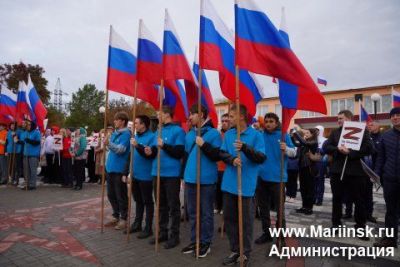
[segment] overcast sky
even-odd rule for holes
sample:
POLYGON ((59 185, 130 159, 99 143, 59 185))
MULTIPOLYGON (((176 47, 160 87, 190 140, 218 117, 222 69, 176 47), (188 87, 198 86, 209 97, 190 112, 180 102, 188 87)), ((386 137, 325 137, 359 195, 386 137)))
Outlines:
MULTIPOLYGON (((0 0, 0 63, 17 63, 21 60, 25 63, 38 64, 45 68, 49 91, 53 91, 56 83, 57 77, 61 78, 62 89, 70 94, 87 83, 94 83, 98 89, 104 89, 106 78, 108 39, 110 23, 136 50, 138 26, 138 20, 142 18, 155 37, 162 43, 164 8, 168 8, 177 30, 187 57, 192 63, 195 47, 198 43, 200 0, 24 0, 0 0)), ((334 90, 395 83, 400 83, 400 0, 254 0, 279 28, 281 7, 285 6, 287 24, 292 48, 313 78, 320 76, 328 80, 328 86, 322 90, 334 90)), ((214 0, 213 3, 221 17, 230 28, 234 29, 234 17, 233 0, 214 0)), ((221 99, 217 75, 213 72, 206 72, 214 98, 221 99)), ((276 95, 276 90, 269 79, 261 79, 266 95, 276 95)))

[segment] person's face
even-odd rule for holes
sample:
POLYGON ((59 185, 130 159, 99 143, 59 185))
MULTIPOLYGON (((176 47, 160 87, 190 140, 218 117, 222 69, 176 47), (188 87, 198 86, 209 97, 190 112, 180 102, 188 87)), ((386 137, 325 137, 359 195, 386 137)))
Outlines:
POLYGON ((372 133, 376 133, 379 132, 379 127, 378 123, 377 123, 373 121, 373 122, 368 123, 367 126, 368 131, 372 133))
POLYGON ((25 122, 25 126, 28 131, 32 130, 31 129, 31 122, 27 122, 29 121, 25 122))
POLYGON ((398 128, 400 127, 400 114, 396 114, 392 115, 390 119, 393 126, 393 127, 398 128))
POLYGON ((200 117, 198 113, 190 113, 189 118, 190 125, 193 127, 196 127, 198 124, 200 120, 200 117))
POLYGON ((264 124, 265 128, 268 132, 272 132, 275 131, 275 130, 278 126, 278 122, 273 118, 265 118, 264 120, 264 124))
POLYGON ((339 114, 338 117, 338 123, 339 127, 342 127, 345 121, 350 121, 350 118, 348 118, 343 114, 339 114))
POLYGON ((124 121, 120 119, 114 119, 114 126, 116 129, 120 129, 123 128, 124 124, 124 121))
POLYGON ((136 131, 140 133, 144 132, 145 130, 145 126, 141 121, 139 118, 136 118, 134 123, 136 131))
POLYGON ((22 121, 21 127, 24 129, 26 129, 26 122, 24 121, 22 121))
POLYGON ((303 131, 304 138, 307 140, 311 138, 311 136, 312 136, 310 131, 305 129, 303 131))
POLYGON ((236 113, 236 111, 232 110, 229 113, 229 124, 233 127, 237 126, 236 125, 237 118, 236 113))
POLYGON ((0 130, 4 130, 5 129, 4 125, 0 125, 0 130))
POLYGON ((15 129, 15 124, 13 123, 14 124, 10 124, 10 130, 14 131, 15 129))
POLYGON ((259 122, 255 122, 254 124, 253 122, 253 128, 257 130, 261 129, 260 128, 260 123, 259 122))
POLYGON ((51 135, 54 135, 55 134, 55 130, 51 130, 51 135))
POLYGON ((66 135, 69 136, 71 135, 71 133, 70 129, 66 129, 66 135))
POLYGON ((229 116, 224 116, 223 118, 222 116, 221 123, 221 128, 225 131, 229 130, 230 126, 230 123, 229 116))

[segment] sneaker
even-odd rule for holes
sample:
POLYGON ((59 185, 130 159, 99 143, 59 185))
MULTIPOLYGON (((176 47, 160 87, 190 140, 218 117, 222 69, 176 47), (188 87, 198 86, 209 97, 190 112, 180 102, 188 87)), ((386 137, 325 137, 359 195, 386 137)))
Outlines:
MULTIPOLYGON (((133 233, 140 232, 142 229, 141 222, 135 221, 136 222, 132 223, 131 227, 129 229, 130 232, 128 233, 133 233)), ((127 234, 127 230, 128 229, 124 230, 124 234, 127 234)))
POLYGON ((234 252, 230 254, 230 255, 223 259, 223 265, 228 266, 233 265, 237 263, 240 256, 239 253, 236 253, 234 252))
POLYGON ((317 206, 322 206, 322 201, 318 201, 314 204, 317 206))
POLYGON ((301 208, 299 208, 295 210, 297 214, 298 213, 305 213, 306 209, 303 207, 301 208))
POLYGON ((367 221, 374 223, 377 223, 377 221, 376 217, 370 216, 368 216, 367 219, 367 221))
POLYGON ((126 229, 127 225, 127 224, 126 220, 121 219, 118 223, 114 228, 115 230, 119 230, 126 229))
POLYGON ((137 238, 140 239, 144 239, 149 237, 153 235, 152 229, 150 228, 145 228, 143 231, 138 234, 137 238))
POLYGON ((304 212, 302 212, 306 215, 312 215, 313 214, 313 210, 311 209, 304 209, 304 212))
POLYGON ((197 257, 202 258, 203 258, 207 256, 211 251, 210 244, 208 243, 206 244, 202 244, 200 245, 199 256, 197 257))
POLYGON ((215 209, 214 210, 214 214, 218 214, 219 212, 219 210, 215 209))
POLYGON ((271 242, 273 240, 270 234, 264 232, 260 237, 255 240, 255 243, 261 245, 259 244, 264 244, 268 242, 271 242))
POLYGON ((376 242, 372 245, 375 247, 392 247, 397 248, 398 246, 396 240, 393 238, 383 238, 377 242, 376 242))
POLYGON ((113 227, 117 225, 119 221, 119 219, 114 217, 112 219, 103 225, 106 227, 113 227))
POLYGON ((192 243, 182 249, 181 252, 184 254, 190 254, 194 253, 196 249, 196 244, 194 243, 192 243))

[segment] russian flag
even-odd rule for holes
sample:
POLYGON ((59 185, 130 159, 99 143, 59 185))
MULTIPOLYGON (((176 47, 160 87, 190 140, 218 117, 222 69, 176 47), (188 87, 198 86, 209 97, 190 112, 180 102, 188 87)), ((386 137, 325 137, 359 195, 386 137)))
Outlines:
POLYGON ((392 91, 393 107, 400 107, 400 92, 393 90, 392 91))
POLYGON ((236 0, 235 8, 236 48, 236 63, 240 67, 253 72, 277 78, 283 80, 288 83, 298 86, 298 90, 293 90, 292 98, 292 102, 297 104, 297 109, 314 111, 325 114, 327 113, 325 101, 317 86, 302 64, 291 49, 289 44, 265 14, 250 0, 236 0))
POLYGON ((164 86, 164 94, 163 105, 167 105, 173 108, 174 112, 174 121, 180 122, 181 126, 186 130, 188 130, 187 125, 187 119, 189 115, 189 110, 186 99, 186 95, 185 90, 182 84, 179 80, 169 83, 169 86, 164 86))
MULTIPOLYGON (((202 69, 214 70, 219 72, 219 79, 221 90, 225 97, 232 101, 236 100, 235 89, 235 58, 234 39, 233 35, 218 15, 215 9, 209 0, 202 0, 201 5, 200 28, 200 57, 199 62, 202 69)), ((244 70, 240 70, 239 75, 240 103, 247 107, 250 118, 256 114, 256 105, 263 97, 261 88, 250 74, 250 73, 244 70)))
MULTIPOLYGON (((209 115, 210 118, 215 128, 216 127, 218 126, 218 118, 214 103, 208 83, 204 70, 201 70, 202 74, 202 80, 201 85, 202 97, 201 102, 203 106, 207 107, 209 115)), ((196 76, 197 79, 199 79, 199 71, 198 52, 196 48, 196 51, 195 60, 193 66, 193 71, 196 76)), ((194 103, 190 102, 188 97, 188 101, 190 108, 194 103)), ((192 98, 197 101, 197 96, 196 96, 192 98)))
POLYGON ((7 121, 16 117, 17 96, 17 95, 13 93, 10 89, 4 87, 1 89, 0 100, 0 113, 4 119, 7 119, 7 121))
POLYGON ((327 80, 319 77, 317 77, 317 83, 322 85, 327 86, 327 80))
POLYGON ((369 123, 373 121, 371 117, 362 105, 360 102, 360 116, 359 118, 360 122, 365 122, 369 123))

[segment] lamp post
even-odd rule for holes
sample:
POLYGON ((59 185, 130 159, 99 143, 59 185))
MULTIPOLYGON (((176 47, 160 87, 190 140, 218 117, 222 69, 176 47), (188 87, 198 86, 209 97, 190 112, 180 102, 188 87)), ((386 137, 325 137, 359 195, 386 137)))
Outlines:
POLYGON ((377 115, 377 102, 381 100, 381 98, 382 98, 380 94, 376 93, 375 93, 371 95, 371 100, 373 101, 374 105, 374 118, 376 121, 377 117, 376 119, 377 115))

